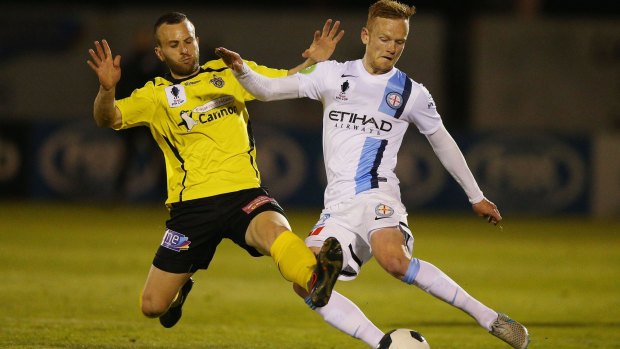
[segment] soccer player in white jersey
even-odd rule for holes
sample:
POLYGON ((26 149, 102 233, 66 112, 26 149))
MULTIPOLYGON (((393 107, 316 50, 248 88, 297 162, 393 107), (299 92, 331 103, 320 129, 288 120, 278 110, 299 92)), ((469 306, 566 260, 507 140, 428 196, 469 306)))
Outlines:
MULTIPOLYGON (((412 123, 426 136, 438 158, 464 190, 476 214, 495 224, 502 219, 496 205, 486 199, 477 184, 458 146, 445 128, 429 91, 395 67, 405 46, 409 31, 409 17, 415 13, 415 8, 392 0, 380 0, 370 7, 366 27, 362 29, 361 39, 366 48, 363 59, 341 63, 333 61, 322 62, 294 75, 281 78, 268 78, 252 71, 235 52, 220 47, 216 51, 232 69, 243 86, 258 99, 263 101, 306 97, 321 101, 324 107, 323 122, 324 159, 328 182, 324 195, 325 207, 318 222, 305 242, 316 252, 328 237, 336 237, 343 247, 344 260, 340 280, 355 279, 363 264, 373 256, 384 270, 396 278, 415 286, 469 314, 484 328, 515 348, 527 348, 529 341, 527 329, 523 325, 488 307, 470 295, 442 271, 430 263, 411 256, 414 239, 407 223, 407 213, 400 197, 399 181, 394 172, 398 152, 408 126, 412 123)), ((333 326, 375 347, 381 348, 383 333, 348 299, 334 291, 328 305, 314 310, 333 326)), ((306 296, 306 291, 296 286, 299 295, 306 296)))

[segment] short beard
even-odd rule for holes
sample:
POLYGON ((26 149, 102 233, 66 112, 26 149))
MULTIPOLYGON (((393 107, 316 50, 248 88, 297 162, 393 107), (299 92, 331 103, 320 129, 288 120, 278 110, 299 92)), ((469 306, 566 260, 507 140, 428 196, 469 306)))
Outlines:
POLYGON ((182 77, 186 77, 190 76, 194 74, 199 70, 198 57, 196 57, 196 60, 191 68, 186 68, 185 66, 176 64, 176 62, 165 61, 168 67, 172 74, 182 77))

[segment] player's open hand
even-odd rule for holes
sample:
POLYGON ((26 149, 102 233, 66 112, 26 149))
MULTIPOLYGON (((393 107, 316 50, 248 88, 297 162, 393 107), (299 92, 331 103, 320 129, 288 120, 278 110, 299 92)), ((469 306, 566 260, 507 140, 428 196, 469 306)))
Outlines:
POLYGON ((342 30, 338 31, 340 25, 340 21, 334 22, 332 27, 332 19, 328 19, 325 24, 322 31, 317 30, 314 34, 313 42, 311 43, 310 47, 303 52, 302 55, 305 59, 310 59, 316 63, 329 59, 333 53, 338 43, 344 35, 344 31, 342 30))
POLYGON ((100 43, 99 41, 95 41, 95 50, 91 49, 88 51, 92 59, 87 61, 87 63, 97 75, 101 86, 106 90, 114 88, 120 79, 121 75, 121 70, 120 66, 121 56, 119 55, 113 57, 110 47, 105 39, 100 43))
POLYGON ((498 210, 496 205, 485 198, 483 200, 477 203, 472 205, 473 210, 478 216, 483 217, 490 223, 497 225, 502 219, 502 218, 498 210))
POLYGON ((239 54, 235 52, 222 47, 215 48, 215 54, 219 56, 229 68, 233 70, 238 73, 243 73, 243 61, 239 54))

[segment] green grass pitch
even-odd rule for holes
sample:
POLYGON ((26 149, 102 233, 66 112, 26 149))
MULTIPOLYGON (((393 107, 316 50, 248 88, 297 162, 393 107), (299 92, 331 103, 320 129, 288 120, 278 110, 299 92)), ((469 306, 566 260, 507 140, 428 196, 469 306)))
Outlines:
MULTIPOLYGON (((270 258, 252 258, 227 240, 221 245, 209 270, 197 273, 195 286, 184 308, 184 316, 174 329, 163 329, 156 320, 144 318, 139 311, 139 294, 154 252, 161 238, 167 213, 163 206, 116 206, 2 202, 0 208, 0 348, 313 348, 368 348, 365 344, 333 329, 307 308, 281 277, 270 258)), ((620 220, 599 221, 576 217, 538 218, 516 218, 505 212, 502 232, 473 215, 417 214, 413 211, 409 221, 414 231, 416 241, 414 254, 439 266, 470 293, 492 308, 506 313, 529 326, 534 349, 620 348, 620 220)), ((340 282, 336 289, 355 301, 381 330, 405 327, 418 330, 425 336, 433 349, 487 349, 508 347, 480 328, 465 314, 415 288, 390 277, 372 260, 355 282, 340 282)), ((297 234, 304 236, 318 216, 318 210, 289 211, 289 218, 297 234)))

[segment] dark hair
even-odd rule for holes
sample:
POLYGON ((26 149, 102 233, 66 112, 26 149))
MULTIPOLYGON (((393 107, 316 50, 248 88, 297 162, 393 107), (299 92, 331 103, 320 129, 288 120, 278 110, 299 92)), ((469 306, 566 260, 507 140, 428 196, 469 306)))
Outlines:
POLYGON ((156 22, 154 26, 154 32, 152 33, 156 34, 157 30, 161 25, 166 24, 177 24, 182 22, 188 19, 186 15, 182 13, 178 12, 170 12, 161 16, 156 22))
POLYGON ((158 28, 165 24, 177 24, 181 23, 186 20, 189 20, 185 14, 178 12, 170 12, 161 16, 156 22, 154 26, 153 34, 155 43, 158 47, 160 45, 159 41, 157 37, 157 32, 158 28))

